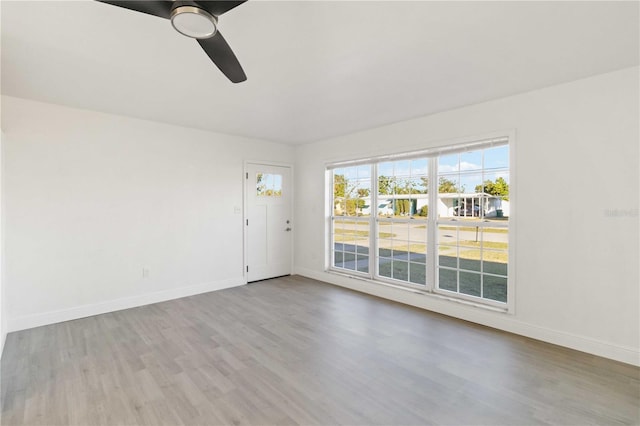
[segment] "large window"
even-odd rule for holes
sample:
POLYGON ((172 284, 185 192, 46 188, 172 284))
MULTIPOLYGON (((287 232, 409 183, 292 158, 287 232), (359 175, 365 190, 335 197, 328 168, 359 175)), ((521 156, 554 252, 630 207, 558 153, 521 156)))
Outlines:
POLYGON ((332 185, 330 269, 387 283, 403 285, 492 305, 503 306, 507 303, 509 243, 510 185, 509 144, 506 137, 476 143, 373 159, 329 167, 332 185))

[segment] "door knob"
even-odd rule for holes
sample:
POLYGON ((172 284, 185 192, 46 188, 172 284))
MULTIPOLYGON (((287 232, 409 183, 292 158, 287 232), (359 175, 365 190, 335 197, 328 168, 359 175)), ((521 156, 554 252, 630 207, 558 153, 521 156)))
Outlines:
POLYGON ((292 228, 288 227, 284 230, 286 230, 288 232, 292 230, 292 228))

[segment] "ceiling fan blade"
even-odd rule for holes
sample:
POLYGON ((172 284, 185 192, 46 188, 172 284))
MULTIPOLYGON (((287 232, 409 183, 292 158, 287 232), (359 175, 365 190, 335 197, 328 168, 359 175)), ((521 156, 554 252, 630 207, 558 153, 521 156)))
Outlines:
POLYGON ((248 0, 234 1, 229 1, 223 0, 211 1, 213 0, 208 1, 196 1, 197 4, 208 12, 216 16, 222 15, 223 14, 247 1, 248 0))
POLYGON ((198 39, 197 41, 214 63, 222 72, 226 76, 234 83, 238 83, 246 80, 247 78, 240 64, 235 55, 220 32, 217 32, 213 37, 206 39, 198 39))
POLYGON ((170 19, 171 11, 174 1, 159 1, 151 0, 147 1, 143 0, 137 1, 122 1, 100 0, 96 1, 108 4, 151 15, 160 17, 170 19))

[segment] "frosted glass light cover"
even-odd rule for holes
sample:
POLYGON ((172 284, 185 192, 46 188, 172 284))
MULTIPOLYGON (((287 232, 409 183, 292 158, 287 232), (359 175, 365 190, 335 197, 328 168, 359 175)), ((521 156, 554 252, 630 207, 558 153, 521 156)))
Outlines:
POLYGON ((208 38, 214 35, 216 31, 216 27, 215 22, 205 15, 200 13, 186 12, 176 14, 172 18, 172 23, 175 29, 182 34, 188 37, 199 39, 204 38, 208 38))

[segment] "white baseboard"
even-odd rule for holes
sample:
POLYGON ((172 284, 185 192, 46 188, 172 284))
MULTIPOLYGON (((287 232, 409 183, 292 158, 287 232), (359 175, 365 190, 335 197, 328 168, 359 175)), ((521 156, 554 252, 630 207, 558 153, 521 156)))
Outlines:
POLYGON ((299 275, 402 303, 501 330, 595 355, 633 365, 640 366, 640 351, 636 348, 617 345, 587 337, 543 327, 517 320, 513 315, 488 310, 446 300, 439 297, 426 294, 419 294, 415 292, 375 283, 365 280, 351 278, 334 273, 320 272, 310 269, 297 267, 294 272, 299 275))
POLYGON ((7 328, 9 332, 17 331, 52 324, 112 312, 180 298, 238 286, 246 284, 244 277, 236 278, 161 291, 112 300, 98 303, 78 306, 67 309, 11 318, 7 318, 7 328))

